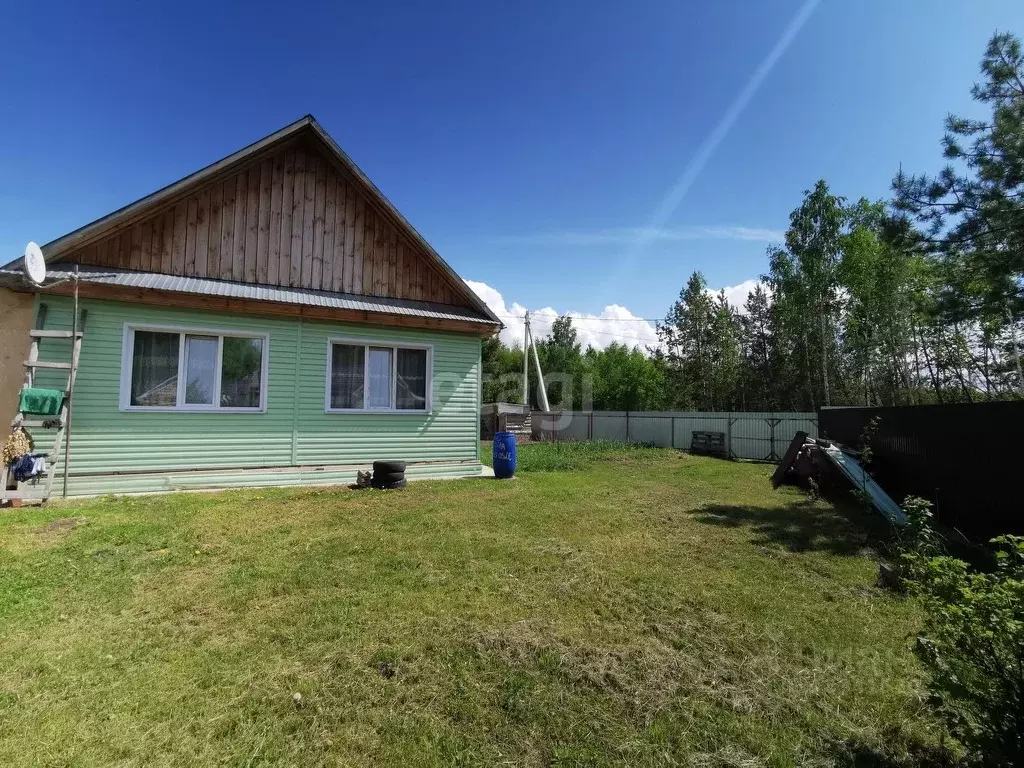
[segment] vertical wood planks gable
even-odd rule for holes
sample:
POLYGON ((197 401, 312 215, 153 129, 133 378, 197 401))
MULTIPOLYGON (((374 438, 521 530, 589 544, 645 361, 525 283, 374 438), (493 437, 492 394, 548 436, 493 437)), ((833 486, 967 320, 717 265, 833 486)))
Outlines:
POLYGON ((337 183, 334 173, 325 173, 325 201, 323 225, 323 241, 321 289, 326 290, 332 290, 334 262, 335 221, 337 209, 337 183))
POLYGON ((77 248, 73 254, 83 262, 103 266, 250 283, 460 304, 466 299, 415 238, 404 231, 390 212, 368 193, 361 180, 317 146, 298 140, 278 147, 233 169, 115 231, 77 248))
POLYGON ((257 225, 257 234, 255 264, 255 281, 267 285, 269 278, 270 228, 272 163, 270 159, 266 159, 259 165, 259 195, 257 225))
POLYGON ((208 247, 206 258, 206 276, 214 279, 219 277, 219 257, 221 241, 221 210, 223 195, 223 184, 217 184, 211 187, 209 197, 209 224, 208 247))
POLYGON ((396 268, 397 278, 395 288, 397 297, 406 295, 406 286, 404 281, 406 276, 405 267, 405 247, 403 239, 399 234, 397 239, 396 248, 396 268))
POLYGON ((237 177, 231 177, 222 184, 221 239, 221 250, 219 258, 219 279, 232 280, 232 265, 234 253, 234 230, 237 182, 237 177))
POLYGON ((175 204, 173 211, 174 221, 172 236, 172 250, 171 259, 173 274, 185 275, 185 246, 187 215, 187 202, 183 200, 175 204))
POLYGON ((306 286, 313 289, 320 289, 322 284, 325 238, 326 186, 326 160, 321 156, 317 156, 315 161, 314 198, 314 212, 312 226, 313 244, 312 255, 310 261, 310 276, 306 286))
POLYGON ((362 200, 362 196, 356 195, 352 186, 346 182, 346 199, 345 220, 346 224, 344 281, 342 290, 350 293, 354 291, 356 268, 357 210, 357 204, 362 200))
POLYGON ((365 295, 374 295, 374 269, 375 263, 376 217, 374 212, 370 206, 365 206, 364 211, 363 265, 363 278, 361 287, 357 291, 365 295))
POLYGON ((193 262, 194 266, 193 274, 200 277, 207 277, 207 262, 209 231, 209 213, 210 189, 204 189, 197 196, 195 243, 195 250, 193 262))
MULTIPOLYGON (((149 220, 150 224, 149 262, 145 268, 150 271, 160 271, 162 250, 162 234, 163 222, 162 218, 158 216, 154 216, 149 220)), ((100 251, 102 252, 104 244, 100 243, 100 251)))
MULTIPOLYGON (((109 254, 111 242, 109 238, 106 238, 98 243, 96 252, 94 266, 108 266, 109 254)), ((86 264, 90 262, 82 262, 86 264)))
POLYGON ((313 287, 312 276, 314 238, 313 236, 315 213, 315 195, 317 158, 311 154, 306 154, 305 161, 302 228, 301 233, 302 243, 299 285, 303 287, 313 287))
POLYGON ((257 283, 257 255, 259 220, 260 190, 260 179, 261 175, 259 164, 255 164, 248 169, 247 180, 245 239, 244 251, 242 255, 243 269, 243 281, 249 283, 257 283))
POLYGON ((175 274, 173 270, 173 260, 172 256, 173 246, 174 218, 174 208, 168 208, 164 213, 162 217, 162 226, 161 230, 162 238, 160 260, 160 271, 171 274, 175 274))
POLYGON ((281 247, 282 207, 282 192, 284 157, 282 153, 278 153, 273 158, 271 172, 270 214, 268 237, 268 261, 267 284, 278 285, 281 247))
POLYGON ((306 156, 300 147, 295 150, 292 198, 291 240, 290 263, 290 276, 288 285, 292 287, 302 287, 301 265, 303 254, 303 226, 305 187, 305 166, 306 156))
POLYGON ((151 256, 152 250, 153 228, 154 223, 152 219, 148 219, 141 224, 140 230, 141 242, 140 269, 144 271, 151 271, 151 256))
POLYGON ((137 270, 141 270, 141 255, 142 251, 141 244, 141 225, 137 225, 131 228, 130 235, 130 269, 137 270))
POLYGON ((388 233, 389 240, 388 245, 388 262, 389 270, 387 284, 388 287, 387 296, 397 296, 398 268, 398 241, 399 239, 397 230, 393 228, 389 228, 388 233))
POLYGON ((384 295, 387 266, 387 231, 381 216, 377 214, 374 218, 374 271, 372 295, 379 296, 384 295))
POLYGON ((332 254, 332 282, 329 290, 336 292, 343 291, 344 273, 346 225, 345 218, 346 203, 345 184, 341 178, 335 178, 336 198, 334 233, 334 246, 332 254))
POLYGON ((415 265, 413 275, 414 273, 413 294, 416 299, 422 299, 426 296, 426 292, 424 288, 424 278, 426 270, 426 265, 422 260, 418 260, 415 265))
POLYGON ((190 197, 185 201, 186 209, 186 223, 184 235, 185 245, 184 244, 185 258, 185 274, 189 276, 195 276, 196 254, 196 246, 197 214, 198 203, 196 197, 190 197))
POLYGON ((294 162, 295 154, 291 149, 285 153, 282 172, 281 211, 280 256, 278 278, 277 284, 285 286, 290 285, 291 273, 292 225, 293 194, 294 186, 294 162))
POLYGON ((244 170, 235 177, 235 193, 233 215, 233 252, 230 256, 230 275, 232 280, 244 282, 245 276, 244 272, 245 268, 244 258, 246 235, 246 216, 248 205, 248 174, 244 170))

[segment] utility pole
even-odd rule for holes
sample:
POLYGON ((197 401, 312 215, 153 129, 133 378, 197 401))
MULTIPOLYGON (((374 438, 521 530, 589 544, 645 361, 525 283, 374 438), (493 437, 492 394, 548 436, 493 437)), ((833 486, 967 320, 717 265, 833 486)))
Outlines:
POLYGON ((546 413, 550 410, 543 378, 543 374, 540 366, 539 359, 535 342, 530 326, 527 322, 527 330, 532 348, 532 354, 537 374, 538 403, 542 411, 546 413))
POLYGON ((524 317, 524 343, 523 350, 524 354, 523 371, 523 404, 528 405, 529 390, 528 385, 528 378, 529 362, 532 348, 532 355, 538 379, 537 388, 538 404, 544 413, 550 410, 537 351, 531 328, 529 311, 524 317))
POLYGON ((523 374, 522 403, 527 406, 529 405, 529 395, 528 378, 529 358, 530 324, 529 312, 527 311, 525 318, 524 334, 523 353, 523 374))

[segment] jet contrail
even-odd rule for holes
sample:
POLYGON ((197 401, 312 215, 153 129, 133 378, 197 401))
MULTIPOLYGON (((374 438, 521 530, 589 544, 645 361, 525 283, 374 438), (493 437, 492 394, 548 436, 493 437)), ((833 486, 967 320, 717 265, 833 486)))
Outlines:
POLYGON ((653 236, 651 233, 661 230, 678 208, 695 180, 764 81, 818 5, 821 0, 806 0, 769 53, 761 63, 730 105, 714 129, 702 143, 687 167, 659 204, 621 262, 616 277, 616 281, 631 268, 653 236))

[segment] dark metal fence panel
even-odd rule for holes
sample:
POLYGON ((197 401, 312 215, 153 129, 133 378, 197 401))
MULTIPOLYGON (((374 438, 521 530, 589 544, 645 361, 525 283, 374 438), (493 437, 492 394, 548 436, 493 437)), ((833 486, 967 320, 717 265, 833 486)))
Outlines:
POLYGON ((864 430, 874 416, 879 418, 878 429, 871 443, 874 455, 870 468, 878 483, 899 503, 909 494, 924 497, 935 505, 937 519, 980 542, 1003 533, 1024 534, 1024 463, 1021 456, 1021 436, 1024 432, 1024 401, 872 408, 827 408, 819 410, 820 435, 853 447, 859 447, 864 430))

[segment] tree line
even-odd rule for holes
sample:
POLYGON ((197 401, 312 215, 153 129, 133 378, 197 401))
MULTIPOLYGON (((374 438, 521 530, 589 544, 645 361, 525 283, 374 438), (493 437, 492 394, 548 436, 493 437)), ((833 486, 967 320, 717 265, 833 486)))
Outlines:
MULTIPOLYGON (((807 410, 830 405, 898 405, 1020 398, 1024 393, 1021 354, 1024 331, 1024 61, 1019 38, 999 32, 991 38, 981 63, 982 79, 971 92, 989 115, 985 121, 948 116, 942 146, 947 165, 934 175, 896 173, 890 200, 849 200, 834 194, 825 180, 818 180, 791 214, 784 242, 768 248, 766 273, 741 308, 731 305, 723 292, 712 296, 701 272, 694 272, 656 330, 662 345, 642 351, 616 343, 603 350, 581 349, 570 316, 557 319, 550 336, 536 344, 552 407, 621 410, 807 410)), ((484 345, 485 401, 522 399, 511 383, 521 378, 523 350, 493 338, 484 345)))
MULTIPOLYGON (((562 316, 554 321, 550 336, 536 341, 538 357, 544 374, 549 403, 552 408, 610 410, 659 410, 665 405, 668 386, 665 365, 647 351, 617 343, 600 350, 590 347, 583 351, 570 316, 562 316)), ((484 341, 482 354, 484 375, 483 402, 522 402, 523 348, 515 344, 506 347, 496 335, 484 341)), ((538 404, 536 374, 531 363, 528 400, 535 408, 538 404)))

